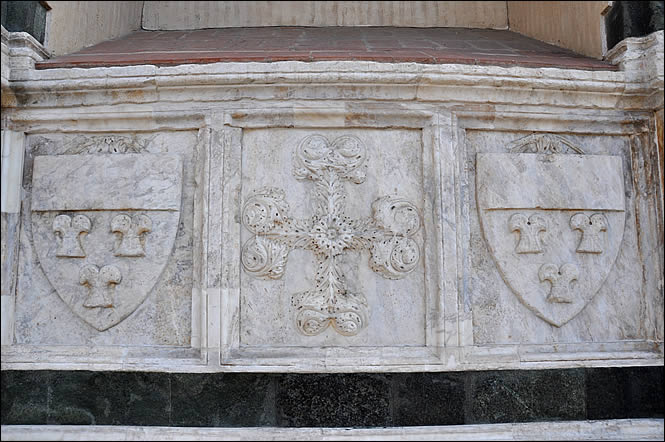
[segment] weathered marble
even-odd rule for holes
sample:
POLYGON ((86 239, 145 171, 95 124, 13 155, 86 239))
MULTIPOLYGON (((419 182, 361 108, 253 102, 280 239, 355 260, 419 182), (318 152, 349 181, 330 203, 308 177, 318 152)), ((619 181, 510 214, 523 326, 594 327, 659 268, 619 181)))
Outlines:
POLYGON ((16 131, 6 130, 2 130, 1 138, 2 140, 2 181, 1 185, 2 189, 1 208, 2 213, 19 213, 21 202, 21 189, 20 184, 22 180, 23 168, 23 161, 25 150, 25 134, 16 131))
POLYGON ((205 441, 232 440, 354 440, 398 441, 411 440, 532 440, 536 437, 553 440, 572 439, 605 440, 635 440, 654 441, 663 439, 664 430, 662 419, 625 419, 619 420, 519 423, 377 428, 277 428, 273 427, 257 428, 211 428, 189 427, 81 426, 72 425, 64 426, 53 425, 49 426, 32 425, 28 426, 2 426, 4 440, 33 440, 37 438, 44 440, 101 440, 105 438, 116 440, 197 440, 205 441))
POLYGON ((135 136, 115 135, 37 135, 28 138, 27 162, 30 203, 24 209, 24 221, 28 227, 22 236, 23 247, 18 266, 32 278, 19 278, 16 336, 17 343, 82 345, 87 342, 128 345, 187 345, 191 335, 192 248, 192 208, 194 193, 192 148, 197 140, 190 132, 172 136, 160 135, 135 136), (57 326, 58 334, 48 331, 57 326))
POLYGON ((20 215, 22 195, 21 183, 23 176, 23 161, 25 150, 25 137, 24 133, 8 130, 2 130, 1 138, 2 146, 2 166, 0 190, 1 194, 1 201, 0 220, 1 224, 0 251, 0 298, 2 307, 1 312, 1 339, 2 345, 9 345, 13 342, 14 330, 15 293, 17 277, 17 259, 19 251, 19 234, 21 226, 21 219, 20 215))
POLYGON ((607 277, 616 259, 623 236, 625 220, 623 178, 620 157, 555 153, 479 154, 476 161, 476 195, 483 234, 489 249, 504 279, 524 305, 548 322, 558 327, 562 326, 580 312, 593 297, 607 277))
POLYGON ((630 179, 633 167, 627 147, 629 140, 624 137, 563 135, 564 139, 585 153, 581 154, 568 148, 559 153, 508 153, 523 133, 469 132, 467 142, 470 150, 468 160, 474 163, 475 176, 470 190, 471 273, 474 313, 474 342, 575 342, 636 337, 651 318, 640 315, 642 284, 634 206, 634 191, 630 179), (588 224, 594 216, 605 221, 604 230, 598 232, 602 245, 601 254, 578 250, 584 236, 583 226, 577 223, 583 219, 588 224), (543 249, 525 253, 518 250, 522 238, 530 230, 543 249), (534 230, 530 225, 518 223, 517 214, 522 214, 532 223, 536 217, 546 223, 534 230), (556 299, 555 280, 566 281, 565 299, 556 299))
POLYGON ((652 116, 662 107, 662 51, 662 31, 614 53, 623 70, 615 72, 487 66, 346 62, 218 63, 199 65, 33 70, 30 63, 41 56, 26 46, 12 53, 9 35, 3 37, 3 127, 27 135, 19 219, 2 218, 12 225, 2 243, 18 245, 18 253, 5 265, 17 282, 3 304, 3 342, 2 369, 73 369, 196 372, 239 371, 324 372, 447 371, 663 364, 662 178, 652 116), (137 290, 129 298, 136 307, 106 319, 86 317, 91 311, 108 312, 127 286, 137 290), (307 153, 297 151, 305 139, 322 142, 307 153), (307 226, 292 243, 290 227, 307 226), (365 148, 345 147, 345 141, 356 140, 365 148))
MULTIPOLYGON (((248 130, 243 139, 242 177, 243 227, 241 235, 243 271, 240 276, 240 307, 241 342, 246 345, 263 345, 312 346, 423 345, 425 340, 425 287, 424 266, 420 256, 423 238, 428 232, 420 232, 420 215, 423 205, 422 145, 416 131, 374 130, 318 130, 248 130), (257 279, 258 270, 251 269, 248 260, 256 253, 253 238, 259 227, 251 227, 245 219, 257 204, 256 191, 268 187, 286 189, 279 202, 285 210, 273 209, 290 227, 281 227, 285 240, 274 243, 283 247, 284 261, 279 274, 267 275, 265 280, 257 279), (309 293, 316 294, 321 284, 318 279, 326 267, 336 275, 332 281, 342 304, 363 317, 356 331, 349 333, 335 326, 317 333, 302 333, 296 318, 304 305, 315 300, 299 299, 309 293), (390 261, 392 244, 387 252, 378 252, 372 244, 402 237, 400 227, 409 229, 398 212, 394 230, 384 221, 385 232, 379 228, 381 222, 372 221, 388 217, 377 214, 377 201, 385 195, 394 200, 408 201, 416 222, 406 238, 413 244, 415 257, 404 258, 414 265, 396 281, 384 270, 372 270, 373 263, 385 253, 390 261), (327 166, 326 158, 340 153, 352 156, 353 163, 327 166), (358 151, 343 151, 343 139, 352 140, 358 151), (324 147, 324 140, 338 140, 339 148, 324 147), (290 242, 303 244, 300 249, 289 245, 285 235, 290 235, 290 242), (320 147, 310 146, 315 140, 322 143, 320 147), (345 301, 346 293, 354 297, 345 301), (338 179, 348 173, 349 179, 338 179), (321 222, 333 224, 320 227, 321 222), (327 178, 319 174, 332 174, 327 178)), ((271 236, 255 236, 268 240, 279 239, 279 232, 271 236)), ((255 213, 253 219, 263 215, 255 213)))
POLYGON ((128 153, 121 155, 116 154, 98 155, 36 156, 33 163, 32 211, 113 210, 147 210, 176 211, 180 209, 181 181, 181 165, 178 157, 173 155, 147 154, 135 154, 128 153))
POLYGON ((572 210, 624 211, 624 202, 623 175, 620 156, 610 156, 550 153, 516 153, 514 154, 477 154, 477 190, 479 207, 485 210, 518 209, 572 210))
POLYGON ((32 212, 32 236, 42 269, 62 300, 79 316, 94 328, 103 331, 119 323, 135 310, 146 298, 162 273, 172 251, 179 221, 179 212, 123 211, 77 211, 78 216, 87 216, 92 226, 89 233, 80 235, 83 254, 79 256, 58 254, 58 239, 52 226, 60 215, 60 211, 32 212), (135 217, 149 217, 153 225, 152 231, 144 234, 145 252, 143 256, 127 256, 116 253, 122 245, 121 235, 112 232, 111 228, 114 217, 124 215, 129 212, 135 217), (109 266, 115 267, 115 271, 107 275, 100 270, 109 266), (100 296, 106 299, 105 305, 95 304, 100 296))

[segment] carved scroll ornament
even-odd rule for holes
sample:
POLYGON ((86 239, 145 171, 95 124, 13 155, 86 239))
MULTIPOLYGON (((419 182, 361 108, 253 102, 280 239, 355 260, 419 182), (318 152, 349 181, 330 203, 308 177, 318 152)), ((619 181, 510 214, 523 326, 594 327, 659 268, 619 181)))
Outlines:
POLYGON ((310 135, 302 141, 295 152, 293 173, 297 179, 313 181, 316 187, 316 209, 313 217, 298 220, 288 217, 289 208, 282 190, 274 188, 263 188, 256 191, 244 204, 242 215, 243 225, 255 235, 244 244, 241 259, 244 269, 255 276, 268 279, 278 279, 283 276, 290 251, 297 248, 313 251, 318 263, 314 289, 292 296, 296 312, 296 326, 304 335, 315 335, 323 332, 330 324, 340 335, 353 336, 368 325, 367 301, 362 294, 349 291, 339 264, 341 255, 348 251, 370 250, 370 267, 385 278, 392 279, 404 278, 417 267, 420 257, 420 248, 412 236, 420 229, 421 217, 414 204, 400 198, 385 196, 377 199, 372 205, 372 217, 352 219, 346 212, 346 194, 342 181, 346 180, 356 184, 363 183, 366 175, 367 155, 365 146, 357 137, 343 136, 331 142, 321 135, 310 135))

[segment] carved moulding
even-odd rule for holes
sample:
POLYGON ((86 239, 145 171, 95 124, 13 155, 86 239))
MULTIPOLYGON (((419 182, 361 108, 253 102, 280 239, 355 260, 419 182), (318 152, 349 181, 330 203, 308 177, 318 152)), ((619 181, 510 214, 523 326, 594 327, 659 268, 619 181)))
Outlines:
POLYGON ((322 135, 309 135, 298 145, 293 158, 293 175, 300 180, 312 180, 315 185, 315 214, 308 219, 294 219, 288 216, 289 207, 282 189, 267 187, 255 191, 243 205, 242 222, 247 229, 255 235, 243 245, 241 260, 244 270, 257 277, 269 279, 280 279, 285 272, 289 252, 297 247, 314 252, 318 265, 314 289, 292 295, 296 327, 303 334, 309 336, 320 334, 330 326, 345 337, 355 335, 368 325, 368 304, 363 294, 350 292, 339 264, 340 256, 347 251, 369 250, 371 269, 388 279, 404 278, 415 269, 420 259, 420 247, 411 237, 421 228, 421 218, 418 210, 411 202, 395 197, 386 196, 376 199, 372 205, 372 217, 352 219, 346 212, 346 193, 342 181, 362 184, 365 180, 368 157, 365 146, 357 137, 345 135, 330 141, 322 135))
POLYGON ((511 143, 507 148, 511 153, 478 153, 476 159, 476 197, 482 230, 490 251, 505 281, 521 302, 538 316, 556 327, 561 327, 582 311, 595 295, 607 277, 617 257, 623 236, 625 218, 623 172, 620 156, 588 155, 561 136, 548 134, 534 134, 511 143))
POLYGON ((180 217, 182 182, 182 162, 176 154, 114 154, 38 156, 34 159, 32 204, 32 238, 42 269, 59 296, 75 314, 98 331, 104 331, 120 323, 138 308, 147 297, 163 270, 172 251, 180 217))
POLYGON ((33 148, 34 152, 39 155, 47 155, 56 152, 67 155, 88 154, 115 154, 148 153, 147 148, 152 140, 150 139, 140 139, 136 136, 114 135, 94 136, 84 135, 77 135, 70 139, 65 141, 61 147, 57 147, 53 140, 42 136, 36 136, 36 141, 33 148))

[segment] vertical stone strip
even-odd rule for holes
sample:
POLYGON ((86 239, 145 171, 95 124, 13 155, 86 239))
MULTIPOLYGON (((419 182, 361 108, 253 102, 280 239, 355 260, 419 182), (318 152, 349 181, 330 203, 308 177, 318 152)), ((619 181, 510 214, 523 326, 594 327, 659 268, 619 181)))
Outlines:
POLYGON ((211 198, 211 211, 215 215, 210 217, 210 243, 221 243, 221 254, 219 263, 213 267, 209 262, 208 285, 208 315, 215 315, 209 319, 209 347, 212 355, 214 349, 218 351, 222 361, 229 357, 224 353, 239 345, 238 331, 240 298, 239 278, 240 268, 240 245, 238 241, 240 235, 239 210, 241 171, 241 129, 224 126, 221 130, 213 132, 211 163, 211 176, 221 177, 221 183, 213 183, 215 187, 221 184, 221 193, 219 197, 211 198), (213 174, 213 167, 222 170, 213 174), (221 323, 221 318, 229 322, 221 323), (213 200, 217 206, 212 207, 213 200))
POLYGON ((20 229, 21 185, 23 170, 23 163, 25 147, 25 133, 3 130, 1 134, 2 144, 1 179, 0 187, 1 191, 1 262, 0 266, 1 288, 1 345, 11 345, 13 341, 14 317, 14 295, 17 272, 19 236, 20 229))
MULTIPOLYGON (((433 176, 424 176, 424 182, 434 184, 426 187, 426 206, 423 213, 435 213, 440 222, 433 222, 431 217, 425 216, 426 231, 440 230, 434 237, 443 238, 443 244, 437 244, 437 249, 425 252, 426 256, 431 253, 438 253, 439 271, 438 279, 442 282, 436 302, 430 309, 438 312, 427 342, 439 347, 455 347, 472 344, 471 312, 464 309, 459 300, 460 285, 466 286, 468 276, 462 271, 469 266, 464 263, 464 253, 458 246, 461 238, 469 238, 468 221, 462 223, 460 219, 468 220, 468 210, 460 202, 465 199, 463 193, 467 187, 465 183, 460 182, 461 176, 459 169, 462 160, 458 160, 458 155, 464 155, 465 149, 461 148, 456 133, 458 122, 452 114, 442 111, 434 117, 432 126, 424 131, 425 152, 432 152, 431 162, 434 166, 433 176), (425 137, 429 133, 431 137, 425 137)), ((431 274, 437 271, 426 260, 427 273, 431 274)), ((425 247, 432 247, 434 242, 425 240, 425 247)), ((427 284, 436 284, 434 279, 427 284)))
POLYGON ((198 173, 194 176, 197 190, 194 202, 194 251, 193 255, 194 269, 200 269, 194 272, 192 292, 192 324, 191 347, 202 349, 205 339, 204 335, 206 315, 206 305, 207 269, 205 265, 208 254, 208 244, 207 239, 209 235, 207 216, 209 212, 209 197, 210 163, 209 154, 211 129, 207 127, 199 128, 195 162, 198 173))

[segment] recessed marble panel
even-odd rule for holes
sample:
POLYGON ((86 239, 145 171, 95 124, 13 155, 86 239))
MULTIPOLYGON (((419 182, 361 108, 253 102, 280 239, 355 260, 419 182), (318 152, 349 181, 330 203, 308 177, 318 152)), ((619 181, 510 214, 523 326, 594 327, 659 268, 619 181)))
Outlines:
POLYGON ((629 137, 563 134, 534 135, 518 132, 467 131, 467 168, 472 172, 469 180, 470 284, 463 298, 471 304, 473 319, 473 343, 479 345, 526 343, 530 344, 585 343, 647 339, 645 329, 652 313, 643 309, 643 279, 639 250, 629 137))
POLYGON ((24 182, 26 194, 23 212, 16 304, 15 344, 88 346, 190 346, 191 335, 193 254, 192 248, 195 150, 197 135, 193 132, 134 134, 41 134, 28 136, 24 182))
POLYGON ((423 219, 424 197, 423 168, 423 147, 420 130, 371 129, 244 129, 242 144, 242 205, 240 242, 242 267, 240 273, 240 345, 247 347, 294 347, 425 346, 427 288, 425 270, 424 241, 432 239, 433 232, 426 231, 423 219))

